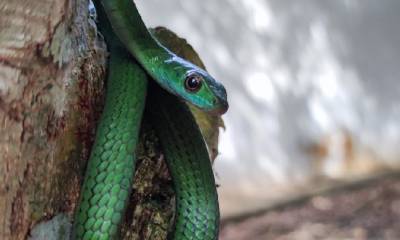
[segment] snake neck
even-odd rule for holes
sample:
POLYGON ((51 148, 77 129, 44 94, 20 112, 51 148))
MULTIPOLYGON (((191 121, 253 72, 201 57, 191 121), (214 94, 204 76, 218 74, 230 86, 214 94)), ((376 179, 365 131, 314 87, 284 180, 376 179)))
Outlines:
POLYGON ((177 89, 178 80, 175 81, 175 85, 171 87, 171 79, 178 79, 177 76, 185 72, 188 65, 180 58, 166 48, 154 38, 145 25, 133 0, 117 0, 113 1, 105 0, 93 0, 97 9, 99 21, 102 25, 101 32, 107 32, 107 36, 114 36, 111 38, 106 36, 106 41, 108 45, 115 45, 117 42, 125 47, 135 58, 139 63, 154 80, 165 89, 173 93, 174 89, 177 89))
MULTIPOLYGON (((170 72, 164 66, 168 64, 174 64, 174 61, 179 58, 155 39, 146 27, 135 5, 134 1, 110 1, 94 0, 97 14, 100 25, 100 30, 103 34, 107 44, 110 49, 116 46, 125 46, 151 77, 164 87, 168 87, 168 75, 170 72), (108 8, 108 12, 104 10, 108 8), (117 32, 118 36, 114 33, 117 32)), ((178 63, 174 67, 178 67, 182 63, 178 63)))
POLYGON ((165 58, 169 58, 173 54, 162 46, 150 33, 144 23, 138 11, 134 1, 120 0, 111 1, 107 0, 94 0, 99 20, 104 27, 101 27, 108 33, 112 33, 113 36, 115 31, 119 39, 124 45, 135 57, 143 65, 152 59, 162 56, 165 58))
POLYGON ((152 78, 164 89, 186 101, 206 111, 212 111, 218 113, 224 113, 228 108, 226 92, 223 86, 218 82, 208 73, 194 64, 179 57, 160 44, 151 34, 146 27, 133 0, 95 0, 95 6, 99 8, 103 8, 111 26, 111 30, 117 35, 119 40, 134 57, 152 78), (194 91, 187 86, 187 81, 195 79, 200 82, 194 91))

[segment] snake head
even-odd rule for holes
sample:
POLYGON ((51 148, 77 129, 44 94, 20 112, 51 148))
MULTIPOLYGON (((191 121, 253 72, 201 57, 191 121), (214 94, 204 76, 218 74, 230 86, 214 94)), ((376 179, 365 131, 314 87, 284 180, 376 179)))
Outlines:
POLYGON ((227 93, 223 85, 214 79, 209 73, 195 65, 175 55, 163 63, 169 66, 170 71, 164 71, 163 78, 168 80, 162 81, 169 86, 164 87, 169 91, 189 103, 205 111, 215 114, 221 115, 225 113, 228 109, 227 93))

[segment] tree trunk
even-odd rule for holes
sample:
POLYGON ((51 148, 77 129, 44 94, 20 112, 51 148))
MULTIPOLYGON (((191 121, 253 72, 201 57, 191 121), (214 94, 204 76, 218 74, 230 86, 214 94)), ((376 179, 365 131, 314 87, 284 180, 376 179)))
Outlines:
MULTIPOLYGON (((85 168, 103 103, 103 96, 106 59, 107 54, 105 44, 98 36, 94 20, 88 15, 88 1, 49 0, 45 1, 1 0, 0 5, 0 182, 0 239, 68 239, 74 209, 77 202, 85 168)), ((121 232, 125 239, 165 239, 167 231, 172 221, 174 205, 173 192, 167 169, 154 132, 144 121, 138 152, 138 160, 131 200, 121 232)), ((180 55, 201 66, 201 61, 193 50, 186 42, 164 28, 159 28, 153 32, 165 44, 180 55)), ((221 120, 196 111, 194 113, 208 143, 212 158, 217 155, 218 128, 221 124, 221 120)))
POLYGON ((95 123, 101 109, 106 53, 101 45, 96 39, 96 29, 93 21, 89 20, 86 1, 51 0, 41 1, 13 0, 14 1, 1 0, 0 6, 0 170, 0 239, 26 239, 30 230, 37 222, 49 219, 59 213, 71 213, 75 206, 79 192, 79 187, 95 129, 95 123))

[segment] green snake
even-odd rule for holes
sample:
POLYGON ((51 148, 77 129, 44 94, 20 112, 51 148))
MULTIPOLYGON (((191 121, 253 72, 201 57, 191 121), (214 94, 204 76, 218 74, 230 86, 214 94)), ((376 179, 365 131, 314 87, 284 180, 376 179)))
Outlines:
POLYGON ((163 46, 149 33, 141 18, 133 1, 129 0, 95 0, 95 4, 97 11, 100 30, 106 41, 110 54, 108 69, 106 100, 102 115, 97 128, 95 138, 84 179, 79 202, 74 218, 73 239, 119 239, 119 230, 128 202, 135 169, 136 157, 135 153, 144 107, 159 138, 173 182, 176 198, 175 223, 169 234, 167 239, 190 239, 199 240, 218 239, 219 211, 218 200, 213 173, 206 145, 199 129, 188 107, 182 100, 208 112, 223 114, 228 108, 225 88, 205 71, 191 63, 179 57, 163 46))

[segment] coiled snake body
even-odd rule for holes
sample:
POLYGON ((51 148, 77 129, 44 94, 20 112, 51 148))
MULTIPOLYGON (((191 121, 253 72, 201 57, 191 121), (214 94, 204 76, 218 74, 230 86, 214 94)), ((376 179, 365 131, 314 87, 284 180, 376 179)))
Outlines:
POLYGON ((170 52, 152 37, 143 23, 134 3, 130 0, 96 0, 95 4, 97 11, 100 29, 107 43, 110 53, 107 82, 106 103, 96 132, 96 136, 87 168, 81 193, 79 205, 75 214, 73 235, 73 239, 118 239, 118 230, 125 211, 135 170, 135 151, 148 88, 147 107, 151 121, 159 137, 171 176, 173 180, 176 198, 175 224, 169 235, 169 239, 188 239, 201 240, 216 239, 218 234, 219 216, 218 199, 211 165, 205 143, 191 113, 182 99, 204 110, 220 114, 226 112, 228 105, 224 87, 203 70, 170 52))

